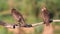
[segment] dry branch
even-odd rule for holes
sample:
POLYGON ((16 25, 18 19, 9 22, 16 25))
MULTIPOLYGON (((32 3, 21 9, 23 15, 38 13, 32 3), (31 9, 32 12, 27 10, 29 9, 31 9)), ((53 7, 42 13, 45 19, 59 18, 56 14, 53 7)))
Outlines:
MULTIPOLYGON (((14 32, 14 34, 22 34, 24 32, 28 34, 29 32, 34 32, 34 28, 35 26, 38 26, 43 24, 43 22, 40 22, 40 23, 31 24, 34 27, 26 28, 26 27, 15 26, 15 29, 14 29, 12 24, 7 24, 8 23, 2 22, 0 21, 0 25, 4 26, 5 27, 8 28, 8 31, 11 31, 14 32), (32 31, 31 30, 32 30, 32 31), (28 33, 27 32, 28 32, 28 33)), ((47 30, 45 30, 47 28, 50 30, 50 28, 52 28, 52 27, 44 27, 44 29, 45 31, 43 31, 43 34, 46 34, 44 32, 46 32, 47 30)), ((53 22, 60 22, 60 20, 53 20, 53 22)), ((51 30, 51 32, 54 30, 51 30)), ((51 25, 50 25, 51 26, 51 25)), ((48 33, 49 33, 49 32, 48 33)))
MULTIPOLYGON (((34 28, 34 26, 38 26, 44 23, 42 22, 38 22, 40 23, 31 24, 34 28)), ((9 28, 13 28, 13 25, 5 25, 5 27, 9 28)), ((60 20, 53 20, 53 22, 60 22, 60 20)), ((15 26, 16 28, 20 26, 15 26)))
MULTIPOLYGON (((32 24, 32 26, 38 26, 44 23, 42 22, 38 23, 32 24)), ((60 22, 60 20, 53 20, 53 22, 60 22)))

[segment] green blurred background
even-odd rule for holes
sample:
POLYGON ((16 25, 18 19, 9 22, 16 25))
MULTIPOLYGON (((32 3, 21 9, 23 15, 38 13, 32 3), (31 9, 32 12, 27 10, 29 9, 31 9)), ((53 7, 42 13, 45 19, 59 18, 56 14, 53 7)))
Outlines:
MULTIPOLYGON (((10 24, 16 23, 16 22, 11 15, 11 11, 10 13, 11 8, 16 8, 23 16, 26 22, 26 23, 30 24, 34 23, 38 22, 37 23, 42 21, 43 20, 39 17, 40 15, 41 7, 45 5, 48 9, 48 10, 51 14, 52 18, 51 16, 51 19, 60 19, 60 0, 0 0, 0 20, 4 21, 8 23, 12 23, 10 24)), ((36 32, 35 30, 34 34, 38 34, 36 33, 41 34, 43 30, 43 25, 39 25, 41 26, 36 26, 35 28, 36 32)), ((54 30, 54 34, 60 34, 60 28, 59 30, 60 26, 60 23, 59 22, 57 23, 52 23, 55 29, 55 26, 59 27, 58 28, 54 30)), ((8 32, 6 28, 0 26, 0 34, 14 34, 12 32, 8 32)))

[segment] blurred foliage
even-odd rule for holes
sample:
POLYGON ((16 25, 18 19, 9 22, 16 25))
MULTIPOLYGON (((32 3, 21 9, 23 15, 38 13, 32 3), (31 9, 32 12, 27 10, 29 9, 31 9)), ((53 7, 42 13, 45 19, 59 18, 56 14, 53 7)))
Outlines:
POLYGON ((54 32, 53 30, 54 34, 60 34, 60 22, 54 22, 56 23, 52 23, 54 28, 54 32))
POLYGON ((0 11, 8 10, 8 6, 9 8, 7 1, 8 0, 0 0, 0 11))
POLYGON ((7 34, 8 33, 6 28, 5 28, 1 26, 0 27, 0 34, 7 34))
MULTIPOLYGON (((27 23, 32 22, 33 23, 34 22, 38 22, 39 21, 40 23, 41 20, 39 16, 41 8, 43 5, 47 7, 49 12, 51 13, 51 18, 58 19, 60 19, 60 12, 59 8, 60 10, 59 6, 60 8, 59 0, 14 0, 14 8, 18 9, 22 14, 24 17, 27 23)), ((2 12, 7 12, 4 10, 9 10, 11 10, 7 8, 9 8, 9 4, 7 0, 0 0, 0 4, 1 2, 0 7, 0 14, 2 12)), ((4 18, 2 20, 9 18, 11 16, 8 17, 6 16, 8 14, 6 13, 6 15, 4 13, 3 16, 0 17, 4 18), (6 18, 5 19, 5 17, 6 17, 6 18)), ((8 13, 9 14, 10 14, 9 11, 7 11, 8 13)), ((11 0, 11 1, 12 1, 13 0, 11 0)), ((12 18, 13 17, 11 17, 11 18, 12 18)), ((1 20, 1 19, 0 18, 0 20, 1 20)))
MULTIPOLYGON (((32 24, 33 23, 39 22, 42 21, 41 18, 39 16, 41 9, 42 6, 46 6, 48 10, 51 13, 51 19, 60 19, 60 0, 13 0, 14 3, 13 4, 15 5, 12 6, 12 4, 11 4, 11 6, 9 6, 9 1, 8 0, 0 0, 0 20, 7 22, 7 23, 15 23, 16 21, 13 19, 13 17, 11 16, 11 14, 9 10, 10 10, 10 8, 14 7, 13 8, 15 8, 22 13, 21 14, 23 15, 24 18, 25 19, 26 23, 32 24), (9 7, 11 7, 9 8, 9 7), (11 6, 12 6, 12 7, 11 6)), ((36 28, 37 29, 37 32, 42 32, 42 26, 41 27, 38 27, 36 28), (40 28, 41 28, 41 29, 40 28), (39 29, 39 30, 38 30, 39 29)), ((0 31, 3 31, 3 32, 1 32, 1 34, 5 34, 5 31, 1 30, 0 31), (4 33, 3 32, 4 32, 4 33)), ((60 23, 54 23, 55 25, 57 24, 57 25, 60 25, 60 23)), ((10 2, 12 3, 11 1, 12 1, 12 0, 10 0, 10 2)), ((3 29, 3 28, 0 28, 3 29)), ((7 34, 7 33, 6 33, 7 34)))
POLYGON ((54 34, 60 34, 60 29, 55 29, 54 32, 54 34))
POLYGON ((35 29, 35 33, 33 34, 42 34, 44 26, 43 28, 43 25, 39 25, 41 26, 36 26, 35 29))

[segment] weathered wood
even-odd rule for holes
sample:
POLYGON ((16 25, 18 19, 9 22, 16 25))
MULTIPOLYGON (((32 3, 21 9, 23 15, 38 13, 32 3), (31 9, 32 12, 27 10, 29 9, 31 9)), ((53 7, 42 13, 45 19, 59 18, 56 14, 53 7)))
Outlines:
MULTIPOLYGON (((16 26, 14 30, 13 25, 5 25, 4 27, 8 28, 8 31, 11 31, 15 33, 13 34, 23 34, 24 31, 24 34, 27 34, 31 32, 33 33, 34 31, 34 27, 37 26, 42 25, 44 23, 42 22, 39 23, 31 24, 33 27, 22 27, 16 26)), ((53 34, 53 27, 51 23, 49 26, 48 25, 47 27, 45 23, 44 26, 43 34, 53 34)), ((60 22, 60 20, 53 20, 53 22, 60 22)), ((3 23, 2 27, 4 25, 3 23)))
POLYGON ((51 23, 49 26, 44 25, 44 29, 42 34, 53 34, 53 27, 51 23))
MULTIPOLYGON (((32 24, 32 26, 38 26, 44 23, 42 22, 38 23, 32 24)), ((60 20, 53 20, 53 22, 60 22, 60 20)))

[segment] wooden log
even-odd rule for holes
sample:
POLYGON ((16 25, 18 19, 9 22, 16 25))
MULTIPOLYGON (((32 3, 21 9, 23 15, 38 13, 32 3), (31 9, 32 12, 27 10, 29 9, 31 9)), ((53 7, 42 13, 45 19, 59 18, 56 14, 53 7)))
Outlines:
MULTIPOLYGON (((10 31, 14 32, 14 34, 23 34, 24 31, 26 34, 27 34, 31 32, 33 33, 34 32, 34 28, 36 26, 38 26, 44 23, 43 22, 32 24, 30 24, 34 27, 29 27, 30 28, 25 27, 21 27, 17 26, 15 29, 11 27, 14 25, 7 25, 3 27, 7 27, 9 32, 10 31)), ((48 25, 47 27, 45 23, 44 25, 44 29, 43 34, 53 34, 53 27, 51 23, 49 26, 48 25)), ((60 20, 53 20, 53 22, 60 22, 60 20)), ((3 25, 2 24, 2 26, 3 26, 3 25)))
POLYGON ((43 33, 41 34, 53 34, 53 27, 51 23, 49 26, 48 25, 47 27, 45 23, 43 33))

